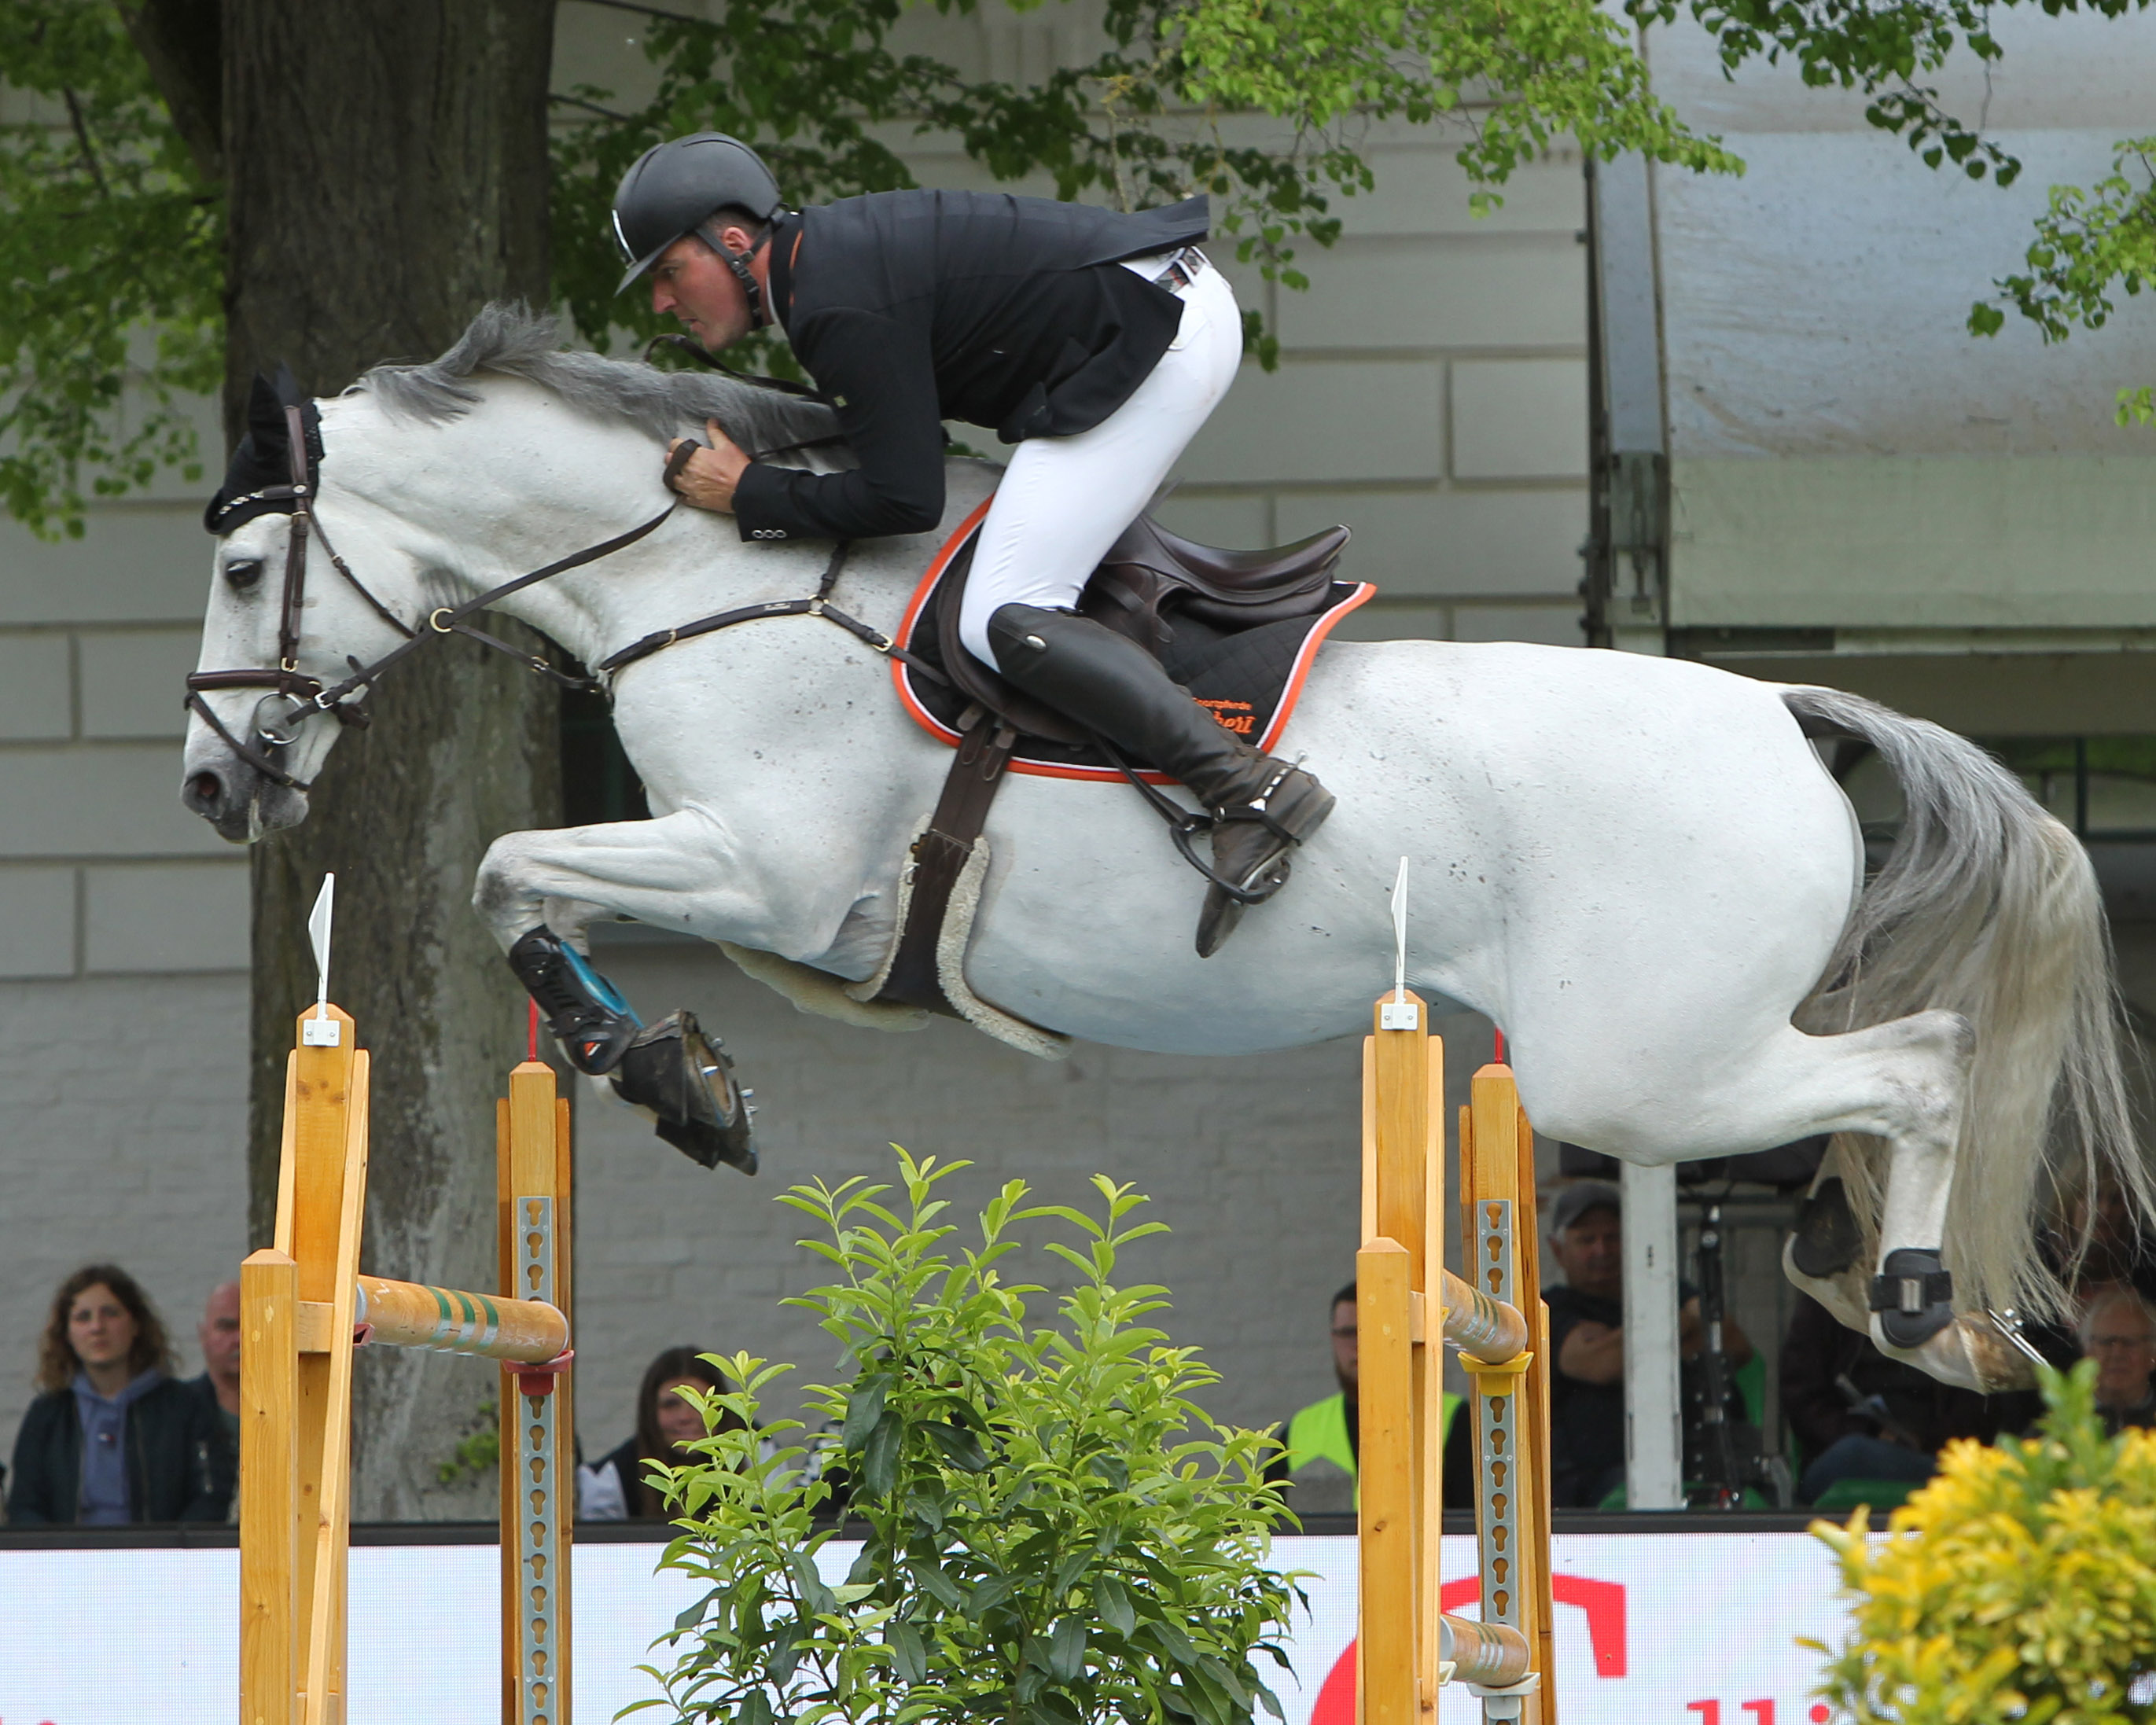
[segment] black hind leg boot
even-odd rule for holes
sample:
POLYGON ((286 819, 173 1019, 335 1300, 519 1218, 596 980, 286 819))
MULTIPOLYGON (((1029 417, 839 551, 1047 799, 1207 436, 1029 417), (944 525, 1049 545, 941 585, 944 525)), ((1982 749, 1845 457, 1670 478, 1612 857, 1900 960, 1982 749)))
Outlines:
POLYGON ((1232 933, 1247 905, 1270 897, 1287 880, 1291 851, 1324 822, 1335 800, 1311 773, 1259 752, 1223 726, 1138 645, 1088 618, 1014 603, 995 611, 988 628, 998 670, 1012 683, 1189 788, 1212 817, 1213 870, 1235 890, 1209 886, 1195 939, 1199 955, 1211 957, 1232 933))

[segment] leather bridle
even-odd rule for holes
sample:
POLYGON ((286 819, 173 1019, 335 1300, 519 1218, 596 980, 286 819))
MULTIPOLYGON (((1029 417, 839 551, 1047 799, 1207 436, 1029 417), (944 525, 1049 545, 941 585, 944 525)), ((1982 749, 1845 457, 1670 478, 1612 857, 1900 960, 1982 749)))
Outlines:
MULTIPOLYGON (((598 663, 593 677, 578 676, 476 628, 469 619, 521 589, 624 550, 655 531, 681 506, 678 501, 631 529, 496 586, 459 605, 436 608, 416 625, 408 624, 367 587, 330 543, 311 505, 314 491, 301 407, 285 405, 290 463, 290 480, 232 498, 230 506, 260 501, 289 501, 290 518, 279 625, 277 666, 200 671, 187 675, 185 708, 199 716, 236 756, 270 783, 305 793, 312 787, 286 771, 275 757, 299 741, 300 723, 318 713, 329 713, 342 724, 363 727, 370 722, 364 696, 383 673, 436 639, 456 634, 516 660, 565 688, 608 691, 617 672, 674 644, 742 623, 793 615, 814 615, 838 625, 880 654, 903 659, 921 675, 941 677, 878 631, 827 603, 850 551, 850 542, 837 542, 814 597, 742 606, 644 637, 598 663), (369 665, 347 655, 352 675, 328 685, 299 670, 309 539, 319 540, 334 569, 403 639, 369 665), (224 724, 203 697, 208 691, 244 688, 268 690, 254 717, 254 740, 244 740, 224 724), (260 708, 274 695, 291 703, 281 722, 265 721, 260 708)), ((662 475, 669 490, 702 444, 685 438, 676 447, 662 475)))
MULTIPOLYGON (((197 671, 187 675, 186 707, 200 716, 236 755, 271 783, 304 793, 312 787, 285 770, 272 757, 298 742, 298 724, 317 713, 329 713, 343 724, 364 727, 370 721, 362 696, 386 671, 434 639, 457 634, 523 661, 532 670, 572 688, 591 686, 590 680, 559 671, 543 658, 521 650, 471 625, 470 618, 526 586, 609 555, 646 536, 672 516, 678 502, 627 531, 500 585, 459 605, 437 608, 416 626, 407 623, 368 588, 331 546, 311 506, 313 492, 302 408, 289 403, 285 407, 291 477, 287 484, 269 486, 231 501, 235 504, 263 501, 289 501, 290 520, 279 620, 278 662, 275 667, 197 671), (336 572, 403 639, 396 647, 367 665, 348 655, 352 675, 328 686, 299 669, 310 537, 318 539, 336 572), (257 707, 254 734, 264 747, 235 736, 202 696, 208 691, 261 688, 292 703, 281 724, 272 729, 257 707)), ((669 484, 687 457, 680 451, 666 470, 669 484)))

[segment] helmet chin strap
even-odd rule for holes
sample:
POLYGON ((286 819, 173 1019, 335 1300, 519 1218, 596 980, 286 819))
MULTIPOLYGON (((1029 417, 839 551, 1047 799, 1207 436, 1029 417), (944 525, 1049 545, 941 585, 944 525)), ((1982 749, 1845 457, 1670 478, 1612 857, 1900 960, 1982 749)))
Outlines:
POLYGON ((765 300, 762 289, 748 264, 768 242, 774 228, 767 221, 746 254, 738 254, 723 244, 717 231, 709 223, 697 227, 696 234, 710 246, 734 275, 743 289, 752 329, 766 328, 772 321, 765 300))

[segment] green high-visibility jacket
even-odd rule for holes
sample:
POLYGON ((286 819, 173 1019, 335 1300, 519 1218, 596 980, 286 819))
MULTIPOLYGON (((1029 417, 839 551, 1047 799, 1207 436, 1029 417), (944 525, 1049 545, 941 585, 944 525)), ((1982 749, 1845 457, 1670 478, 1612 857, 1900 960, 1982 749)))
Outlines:
MULTIPOLYGON (((1332 1468, 1345 1476, 1351 1487, 1351 1502, 1358 1506, 1358 1493, 1353 1491, 1357 1475, 1356 1455, 1349 1441, 1344 1393, 1336 1393, 1296 1412, 1288 1423, 1286 1437, 1287 1474, 1291 1483, 1304 1483, 1306 1474, 1322 1475, 1332 1468)), ((1448 1391, 1442 1395, 1440 1447, 1448 1440, 1455 1414, 1463 1399, 1448 1391)))

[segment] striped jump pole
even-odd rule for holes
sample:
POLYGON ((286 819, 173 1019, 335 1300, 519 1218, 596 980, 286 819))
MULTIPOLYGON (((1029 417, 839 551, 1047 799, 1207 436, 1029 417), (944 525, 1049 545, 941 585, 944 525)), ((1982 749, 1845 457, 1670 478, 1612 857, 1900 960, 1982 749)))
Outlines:
POLYGON ((556 1096, 552 1070, 533 1061, 516 1067, 501 1111, 497 1151, 501 1290, 482 1295, 359 1273, 367 1166, 369 1061, 351 1017, 324 999, 301 1017, 288 1068, 274 1246, 248 1256, 241 1268, 243 1346, 240 1505, 240 1725, 345 1725, 352 1359, 357 1345, 393 1345, 502 1361, 502 1716, 506 1725, 567 1725, 568 1674, 567 1355, 569 1146, 567 1101, 556 1096))
POLYGON ((1546 1322, 1536 1276, 1532 1139, 1507 1067, 1479 1070, 1461 1120, 1461 1191, 1468 1278, 1443 1266, 1443 1044, 1429 1034, 1426 1003, 1398 985, 1376 1003, 1363 1070, 1363 1245, 1358 1254, 1359 1561, 1358 1702, 1360 1725, 1434 1725, 1440 1685, 1460 1680, 1481 1700, 1485 1720, 1555 1725, 1549 1687, 1546 1322), (1439 1609, 1442 1494, 1442 1355, 1444 1344, 1455 1346, 1476 1386, 1473 1427, 1481 1598, 1480 1622, 1439 1609))

